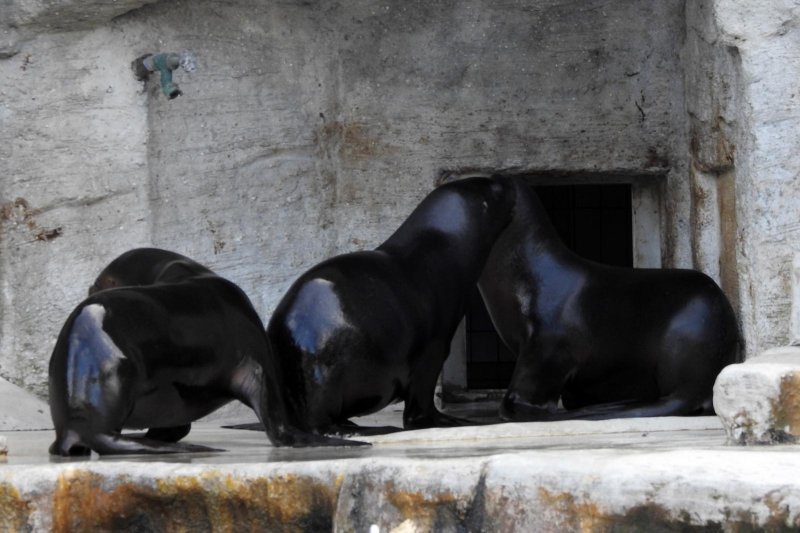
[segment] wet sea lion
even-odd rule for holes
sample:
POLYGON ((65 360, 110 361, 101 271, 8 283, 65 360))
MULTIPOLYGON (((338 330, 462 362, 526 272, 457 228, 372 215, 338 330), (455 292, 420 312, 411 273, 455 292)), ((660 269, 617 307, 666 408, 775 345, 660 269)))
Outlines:
POLYGON ((501 419, 519 421, 713 414, 712 389, 716 377, 723 367, 737 360, 739 341, 737 322, 729 301, 714 281, 698 271, 673 269, 636 269, 607 266, 582 259, 567 249, 558 238, 535 192, 520 178, 499 178, 516 190, 517 202, 513 220, 495 242, 479 282, 479 289, 499 336, 518 357, 510 385, 501 404, 501 419), (558 408, 560 398, 565 409, 558 408))
POLYGON ((189 432, 191 422, 236 399, 253 408, 266 430, 269 440, 276 446, 332 445, 357 443, 324 437, 299 430, 287 418, 279 386, 282 380, 272 358, 262 322, 242 289, 196 262, 172 252, 154 249, 137 249, 122 255, 105 269, 94 286, 93 293, 74 310, 63 327, 50 360, 49 375, 50 405, 57 436, 49 451, 55 455, 87 455, 93 450, 101 454, 164 453, 210 451, 205 447, 177 442, 189 432), (121 434, 122 428, 150 428, 144 437, 121 434), (103 290, 106 283, 117 288, 103 290))
POLYGON ((292 285, 275 310, 267 329, 274 353, 283 367, 288 406, 304 424, 303 429, 320 432, 367 433, 372 430, 357 427, 348 419, 377 411, 395 401, 404 400, 403 425, 407 429, 454 425, 468 423, 439 412, 434 405, 434 387, 449 350, 451 339, 462 317, 468 292, 476 283, 495 238, 510 220, 513 204, 513 190, 487 178, 475 178, 442 185, 430 193, 391 236, 375 250, 350 253, 330 258, 307 271, 292 285))
POLYGON ((89 295, 101 290, 126 286, 140 286, 149 285, 159 282, 179 281, 187 277, 202 273, 214 274, 211 270, 187 257, 172 251, 156 248, 136 248, 123 253, 106 266, 97 277, 89 289, 89 295))

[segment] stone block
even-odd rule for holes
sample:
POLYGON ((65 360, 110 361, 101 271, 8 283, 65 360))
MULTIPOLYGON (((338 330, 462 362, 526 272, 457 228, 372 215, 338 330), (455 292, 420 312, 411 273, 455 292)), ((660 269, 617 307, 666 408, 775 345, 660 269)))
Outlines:
POLYGON ((767 444, 800 442, 800 347, 784 347, 770 350, 741 364, 728 365, 719 375, 714 386, 714 407, 725 428, 730 442, 741 444, 767 444))

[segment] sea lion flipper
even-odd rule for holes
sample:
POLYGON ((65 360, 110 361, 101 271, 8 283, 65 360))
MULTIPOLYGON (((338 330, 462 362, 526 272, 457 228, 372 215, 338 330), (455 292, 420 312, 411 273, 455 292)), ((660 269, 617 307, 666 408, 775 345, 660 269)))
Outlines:
POLYGON ((164 442, 141 437, 137 437, 108 433, 91 435, 89 447, 100 455, 113 454, 156 454, 179 453, 198 453, 219 452, 223 450, 195 444, 164 442))
POLYGON ((228 429, 232 429, 254 431, 264 431, 265 429, 264 425, 260 422, 255 422, 251 423, 247 423, 227 425, 223 425, 222 428, 228 429))
POLYGON ((404 417, 404 429, 408 430, 421 429, 440 427, 444 428, 449 427, 456 427, 476 425, 483 425, 483 423, 451 416, 434 409, 420 416, 412 416, 404 417))
POLYGON ((275 446, 310 447, 345 446, 371 446, 371 443, 346 439, 297 430, 292 430, 282 432, 273 439, 275 446))
POLYGON ((145 438, 158 441, 174 443, 179 441, 189 433, 191 428, 191 424, 179 425, 181 426, 158 428, 149 428, 145 436, 145 438))
POLYGON ((617 402, 593 405, 572 409, 557 408, 552 410, 542 409, 536 411, 530 410, 516 412, 514 417, 509 417, 504 419, 518 421, 542 421, 585 420, 604 420, 616 418, 658 417, 671 416, 713 415, 713 411, 709 401, 701 399, 692 401, 676 396, 671 396, 655 400, 651 402, 638 401, 632 402, 617 402))
POLYGON ((339 436, 352 436, 350 435, 367 436, 382 435, 402 431, 403 428, 392 426, 361 426, 347 419, 346 421, 329 427, 326 431, 327 434, 331 434, 339 436))

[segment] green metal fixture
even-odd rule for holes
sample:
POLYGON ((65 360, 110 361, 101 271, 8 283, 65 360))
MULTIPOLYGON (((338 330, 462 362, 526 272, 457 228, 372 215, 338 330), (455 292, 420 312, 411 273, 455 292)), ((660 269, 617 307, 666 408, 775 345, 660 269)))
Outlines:
POLYGON ((190 54, 186 53, 182 54, 172 53, 160 53, 156 54, 146 54, 138 58, 133 62, 132 67, 138 80, 144 81, 148 79, 150 73, 158 71, 160 75, 160 84, 163 92, 169 99, 173 99, 182 94, 177 84, 173 82, 173 77, 172 72, 180 67, 188 71, 194 70, 194 61, 190 54))

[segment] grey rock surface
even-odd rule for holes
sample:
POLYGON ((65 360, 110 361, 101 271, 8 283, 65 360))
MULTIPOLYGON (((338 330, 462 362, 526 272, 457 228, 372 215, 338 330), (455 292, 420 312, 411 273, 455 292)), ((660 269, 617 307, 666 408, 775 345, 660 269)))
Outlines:
POLYGON ((162 246, 189 255, 243 286, 265 320, 286 288, 304 269, 334 254, 373 247, 389 235, 443 174, 500 171, 540 172, 552 179, 580 175, 657 182, 659 241, 662 265, 700 268, 719 281, 739 312, 748 355, 791 342, 792 262, 800 243, 796 194, 800 165, 794 141, 800 120, 795 80, 800 78, 799 11, 789 0, 754 3, 745 0, 552 2, 500 4, 487 1, 354 3, 284 2, 150 2, 146 0, 6 0, 0 28, 0 376, 45 398, 47 361, 58 331, 100 268, 124 250, 141 245, 162 246), (190 51, 197 59, 197 71, 174 74, 185 96, 165 101, 156 81, 136 82, 129 65, 140 54, 190 51))
POLYGON ((789 442, 797 442, 800 437, 800 347, 787 347, 770 350, 741 364, 729 365, 719 374, 714 387, 714 409, 724 424, 730 442, 740 444, 771 444, 789 442))
MULTIPOLYGON (((202 0, 148 4, 91 28, 76 26, 73 31, 42 30, 17 43, 18 53, 0 61, 0 226, 0 376, 45 398, 47 362, 60 328, 101 268, 120 253, 135 246, 154 245, 175 250, 208 265, 244 288, 265 321, 290 283, 306 269, 331 255, 373 247, 389 236, 445 172, 516 170, 637 173, 668 182, 670 212, 663 216, 677 227, 664 254, 666 264, 689 263, 688 186, 680 177, 686 167, 680 46, 684 15, 682 1, 502 4, 485 1, 357 3, 256 2, 224 3, 202 0), (129 64, 143 53, 186 51, 198 58, 196 71, 174 73, 185 95, 168 102, 160 92, 156 78, 142 84, 134 79, 129 64)), ((70 11, 77 2, 42 2, 70 11)))
POLYGON ((53 427, 48 404, 29 392, 0 378, 0 431, 33 430, 52 429, 53 427))

